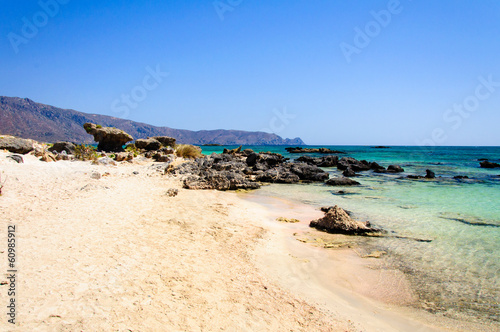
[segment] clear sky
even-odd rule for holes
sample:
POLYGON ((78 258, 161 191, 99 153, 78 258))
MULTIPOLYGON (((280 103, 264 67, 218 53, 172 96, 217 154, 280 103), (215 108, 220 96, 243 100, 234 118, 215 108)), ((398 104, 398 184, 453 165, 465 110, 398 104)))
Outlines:
POLYGON ((236 129, 274 132, 283 137, 301 137, 307 144, 462 145, 500 145, 500 0, 468 1, 422 1, 300 0, 147 1, 43 0, 39 1, 0 1, 0 95, 24 97, 59 107, 126 118, 155 125, 194 130, 209 129, 236 129))

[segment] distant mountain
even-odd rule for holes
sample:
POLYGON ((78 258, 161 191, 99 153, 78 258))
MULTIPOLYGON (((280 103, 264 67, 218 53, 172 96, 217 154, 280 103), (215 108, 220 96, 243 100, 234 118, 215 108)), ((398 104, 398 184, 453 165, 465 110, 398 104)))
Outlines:
POLYGON ((176 138, 179 143, 197 144, 246 145, 305 145, 301 138, 284 139, 277 135, 263 132, 252 132, 236 130, 211 130, 193 131, 154 126, 129 120, 102 115, 84 113, 68 109, 63 109, 48 105, 37 103, 27 98, 7 97, 0 96, 0 134, 9 135, 51 143, 58 141, 69 141, 79 143, 93 143, 93 137, 85 132, 82 126, 87 121, 105 126, 114 127, 124 130, 136 139, 151 136, 168 136, 176 138))

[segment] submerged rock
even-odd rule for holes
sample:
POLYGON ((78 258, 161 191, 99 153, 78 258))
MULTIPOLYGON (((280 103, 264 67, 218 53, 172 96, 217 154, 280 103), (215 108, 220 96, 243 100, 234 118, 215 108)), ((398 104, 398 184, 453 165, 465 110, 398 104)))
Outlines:
POLYGON ((380 230, 370 226, 369 222, 362 222, 353 220, 346 211, 336 205, 325 210, 321 209, 325 212, 325 217, 310 221, 310 227, 313 227, 317 229, 326 231, 330 233, 336 233, 352 235, 362 235, 368 233, 380 232, 380 230))
POLYGON ((485 160, 480 163, 480 167, 483 168, 500 168, 500 164, 488 161, 489 160, 485 160))
POLYGON ((337 177, 335 178, 330 178, 328 181, 324 182, 328 185, 333 186, 345 186, 360 185, 360 183, 349 178, 345 177, 337 177))
POLYGON ((434 179, 435 177, 435 173, 432 171, 428 169, 427 168, 425 178, 430 179, 434 179))

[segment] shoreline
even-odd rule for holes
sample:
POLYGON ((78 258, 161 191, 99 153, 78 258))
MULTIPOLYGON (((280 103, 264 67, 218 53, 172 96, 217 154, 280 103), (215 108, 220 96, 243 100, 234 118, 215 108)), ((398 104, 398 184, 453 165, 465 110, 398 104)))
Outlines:
MULTIPOLYGON (((13 331, 18 329, 45 330, 63 329, 96 330, 119 330, 168 327, 172 331, 212 329, 261 330, 376 331, 405 330, 407 326, 430 330, 427 326, 405 317, 408 313, 401 309, 379 304, 359 296, 352 290, 331 286, 332 276, 319 268, 330 259, 327 251, 297 241, 293 233, 298 232, 299 224, 281 224, 274 220, 276 215, 291 217, 297 215, 303 222, 313 215, 320 216, 320 212, 286 200, 280 199, 285 208, 273 213, 271 200, 267 206, 244 199, 241 194, 211 190, 203 191, 182 189, 178 178, 165 176, 158 171, 163 164, 137 161, 121 163, 117 166, 92 165, 88 162, 60 161, 56 163, 45 163, 30 155, 24 156, 25 164, 17 164, 0 151, 0 172, 9 175, 0 202, 2 224, 13 223, 19 225, 20 288, 18 324, 14 328, 1 319, 0 327, 13 331), (165 193, 170 188, 178 189, 178 195, 170 198, 165 193), (311 262, 316 265, 318 273, 311 273, 311 262), (92 177, 96 172, 102 176, 98 179, 92 177)), ((359 266, 352 264, 353 252, 348 250, 338 252, 336 264, 347 268, 345 274, 356 274, 359 266)), ((6 303, 8 295, 0 285, 0 302, 6 303)), ((6 257, 0 263, 0 269, 6 271, 6 257)), ((0 241, 6 242, 6 234, 2 231, 0 241)), ((333 280, 341 280, 335 274, 333 280)))
POLYGON ((357 327, 363 330, 386 331, 495 331, 494 323, 475 322, 465 319, 452 318, 428 312, 421 307, 417 296, 407 276, 401 271, 378 258, 365 257, 371 252, 361 237, 325 233, 309 227, 308 222, 324 215, 315 206, 274 196, 260 195, 254 192, 240 194, 241 198, 266 206, 270 217, 265 225, 273 229, 282 249, 289 253, 288 257, 273 258, 265 253, 265 246, 260 247, 260 266, 270 274, 287 276, 280 279, 280 284, 323 306, 328 310, 350 314, 350 317, 358 317, 354 321, 365 322, 357 327), (276 221, 276 217, 297 218, 301 223, 288 224, 276 221), (335 238, 334 242, 339 244, 338 248, 328 249, 321 247, 335 238))

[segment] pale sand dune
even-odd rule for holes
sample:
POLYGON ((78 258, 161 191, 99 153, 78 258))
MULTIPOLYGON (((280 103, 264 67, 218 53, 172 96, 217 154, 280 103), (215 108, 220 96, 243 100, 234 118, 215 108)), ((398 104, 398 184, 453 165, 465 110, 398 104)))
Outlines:
MULTIPOLYGON (((297 241, 287 246, 287 233, 273 226, 272 217, 266 209, 256 203, 242 200, 236 194, 211 191, 190 191, 181 189, 179 180, 164 176, 150 163, 124 163, 118 166, 95 166, 87 162, 70 162, 44 163, 32 156, 24 156, 25 164, 18 164, 6 158, 7 153, 0 152, 0 171, 3 179, 8 176, 0 201, 0 240, 2 253, 0 264, 3 280, 7 269, 6 249, 7 223, 17 224, 17 325, 8 324, 6 314, 0 318, 0 330, 11 331, 325 331, 400 331, 431 330, 423 324, 403 318, 389 309, 381 309, 347 292, 323 286, 321 276, 309 276, 299 255, 313 249, 297 241), (179 188, 178 197, 168 197, 165 193, 170 188, 179 188), (97 180, 91 178, 92 172, 110 173, 97 180)), ((0 287, 0 303, 4 309, 8 302, 7 285, 0 287)))

